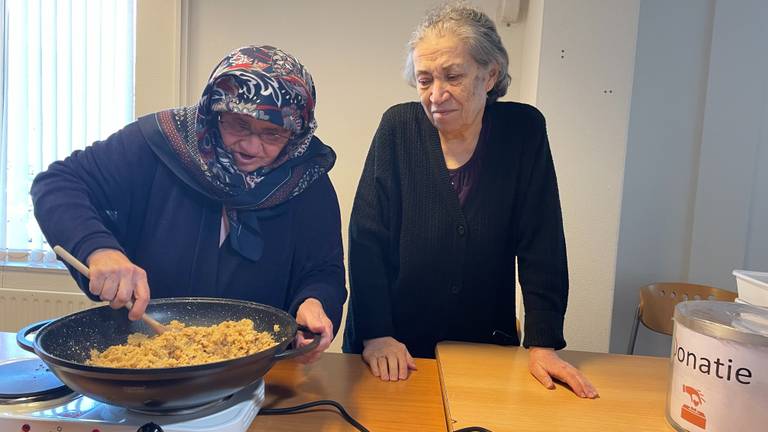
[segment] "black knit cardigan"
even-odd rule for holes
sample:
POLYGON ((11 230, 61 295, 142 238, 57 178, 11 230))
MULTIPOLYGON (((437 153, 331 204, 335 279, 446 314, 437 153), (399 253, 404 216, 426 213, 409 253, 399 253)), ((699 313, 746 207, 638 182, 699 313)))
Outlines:
POLYGON ((498 101, 485 107, 482 151, 479 155, 480 170, 463 208, 450 184, 438 134, 418 102, 393 106, 384 115, 373 140, 355 198, 350 224, 349 246, 350 298, 344 344, 345 352, 362 352, 362 340, 390 335, 405 344, 415 357, 433 357, 436 342, 450 340, 520 345, 516 330, 515 293, 516 257, 525 308, 524 346, 564 348, 563 325, 568 293, 568 273, 560 203, 554 167, 542 114, 530 105, 498 101))

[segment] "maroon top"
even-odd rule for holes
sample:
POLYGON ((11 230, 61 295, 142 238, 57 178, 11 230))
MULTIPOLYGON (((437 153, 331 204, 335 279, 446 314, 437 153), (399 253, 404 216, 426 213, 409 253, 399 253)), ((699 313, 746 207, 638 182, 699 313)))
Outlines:
POLYGON ((455 169, 448 169, 449 182, 457 194, 461 206, 463 207, 465 202, 471 191, 474 184, 478 182, 479 175, 481 168, 480 155, 483 142, 486 140, 488 128, 484 120, 475 150, 469 160, 463 165, 455 169))

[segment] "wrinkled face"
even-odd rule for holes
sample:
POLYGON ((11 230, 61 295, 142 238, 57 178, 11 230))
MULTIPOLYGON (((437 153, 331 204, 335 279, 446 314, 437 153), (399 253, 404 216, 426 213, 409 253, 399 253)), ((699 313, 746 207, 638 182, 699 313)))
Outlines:
POLYGON ((416 84, 422 106, 433 125, 442 133, 461 133, 481 122, 487 93, 494 85, 497 74, 494 68, 482 68, 470 55, 464 43, 452 35, 439 36, 435 35, 427 35, 414 49, 413 56, 416 84))
POLYGON ((219 128, 224 146, 232 153, 237 168, 244 173, 250 173, 261 167, 271 164, 277 157, 286 145, 291 135, 289 131, 274 124, 266 121, 258 120, 246 114, 224 112, 220 114, 219 128))

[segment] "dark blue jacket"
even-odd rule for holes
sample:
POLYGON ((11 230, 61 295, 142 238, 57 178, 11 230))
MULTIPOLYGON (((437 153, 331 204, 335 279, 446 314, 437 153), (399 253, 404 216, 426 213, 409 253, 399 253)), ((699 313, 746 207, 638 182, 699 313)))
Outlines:
MULTIPOLYGON (((137 123, 132 123, 108 138, 53 164, 35 178, 31 190, 36 217, 49 243, 62 246, 83 262, 97 248, 121 249, 135 264, 146 270, 152 298, 199 296, 244 299, 275 306, 295 314, 297 308, 306 298, 315 297, 321 302, 336 331, 339 327, 346 295, 338 200, 329 178, 325 174, 303 192, 281 206, 279 215, 260 221, 264 242, 264 254, 258 262, 252 262, 227 249, 228 241, 220 250, 219 243, 222 205, 203 196, 179 180, 157 157, 147 143, 137 123)), ((87 288, 89 282, 70 268, 81 289, 94 300, 87 288)))

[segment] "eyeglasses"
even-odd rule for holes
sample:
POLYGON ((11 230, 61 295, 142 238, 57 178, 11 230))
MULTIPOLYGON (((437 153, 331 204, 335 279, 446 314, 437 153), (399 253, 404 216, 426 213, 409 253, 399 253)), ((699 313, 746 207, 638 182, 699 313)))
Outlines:
POLYGON ((261 131, 253 129, 245 122, 241 120, 229 118, 224 118, 220 117, 219 122, 223 131, 236 137, 245 138, 253 135, 258 137, 260 141, 270 145, 283 145, 290 139, 290 135, 281 134, 273 130, 269 130, 261 131))

